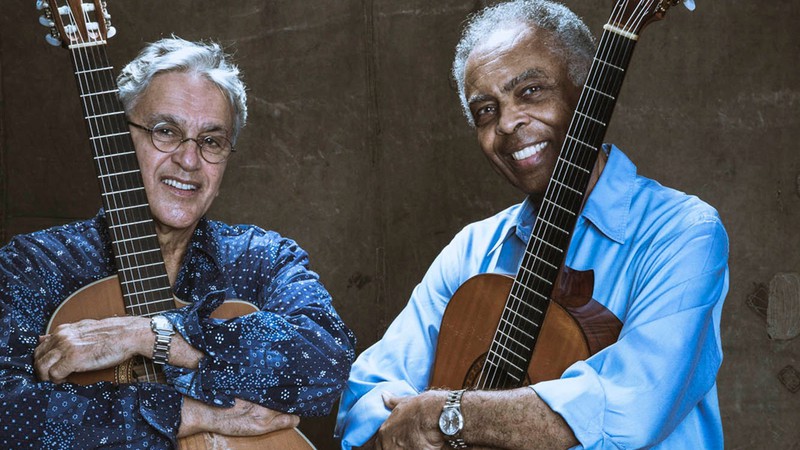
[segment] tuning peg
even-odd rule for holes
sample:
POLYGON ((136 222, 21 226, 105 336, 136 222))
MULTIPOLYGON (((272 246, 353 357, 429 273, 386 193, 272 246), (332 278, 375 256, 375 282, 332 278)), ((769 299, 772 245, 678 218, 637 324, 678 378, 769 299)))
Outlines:
POLYGON ((44 0, 37 0, 36 7, 39 10, 47 9, 49 8, 49 4, 44 0))
POLYGON ((46 34, 45 39, 50 45, 57 46, 61 46, 61 41, 57 38, 51 34, 46 34))
POLYGON ((688 10, 693 11, 695 10, 695 4, 694 0, 684 0, 684 5, 688 10))
POLYGON ((43 26, 48 28, 52 28, 55 24, 50 18, 44 15, 43 15, 39 17, 39 23, 43 26))
POLYGON ((117 32, 115 27, 112 26, 107 29, 107 38, 112 38, 116 33, 117 32))

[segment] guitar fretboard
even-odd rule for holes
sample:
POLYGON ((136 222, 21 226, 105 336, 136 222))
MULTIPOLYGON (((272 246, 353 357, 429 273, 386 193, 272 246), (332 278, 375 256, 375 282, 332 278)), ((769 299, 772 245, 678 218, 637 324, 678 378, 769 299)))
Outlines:
POLYGON ((584 196, 634 48, 635 40, 622 36, 618 32, 606 30, 602 36, 550 181, 547 188, 519 269, 514 282, 479 380, 479 388, 502 389, 521 385, 525 378, 560 268, 564 262, 571 236, 584 201, 584 196))
POLYGON ((94 44, 72 48, 72 60, 87 125, 107 221, 113 243, 114 254, 127 312, 131 315, 149 316, 174 307, 172 292, 161 252, 124 110, 120 101, 112 67, 109 62, 104 44, 94 44))

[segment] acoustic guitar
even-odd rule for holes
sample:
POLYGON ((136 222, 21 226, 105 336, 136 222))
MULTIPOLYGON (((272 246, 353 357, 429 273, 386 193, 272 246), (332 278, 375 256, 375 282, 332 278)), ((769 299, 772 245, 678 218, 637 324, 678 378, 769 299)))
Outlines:
POLYGON ((481 274, 468 279, 453 295, 443 315, 430 386, 450 388, 507 389, 558 378, 574 362, 588 358, 617 340, 622 326, 618 318, 593 298, 594 271, 574 271, 564 264, 571 236, 582 207, 594 166, 640 31, 649 23, 663 18, 669 8, 677 4, 680 0, 617 0, 604 30, 542 203, 518 271, 514 278, 498 274, 481 274))
MULTIPOLYGON (((93 283, 74 293, 59 306, 48 324, 47 333, 59 325, 89 318, 96 319, 124 315, 151 316, 186 304, 174 297, 166 271, 123 107, 118 98, 114 73, 106 52, 107 39, 115 34, 103 0, 38 0, 37 7, 45 13, 39 21, 51 29, 46 41, 70 50, 102 195, 102 200, 118 273, 114 276, 93 283)), ((211 433, 200 433, 179 440, 179 447, 184 450, 225 449, 307 450, 315 448, 296 428, 250 437, 225 436, 211 433)), ((151 382, 164 382, 163 371, 149 359, 138 357, 115 368, 72 374, 67 381, 84 385, 104 381, 120 383, 151 382)), ((230 318, 258 311, 256 306, 240 300, 226 300, 211 317, 230 318)))

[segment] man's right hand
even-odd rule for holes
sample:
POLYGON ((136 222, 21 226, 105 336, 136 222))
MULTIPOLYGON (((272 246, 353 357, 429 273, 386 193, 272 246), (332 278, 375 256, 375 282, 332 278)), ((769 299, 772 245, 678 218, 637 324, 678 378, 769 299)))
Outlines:
POLYGON ((298 416, 279 412, 241 399, 236 398, 234 406, 227 408, 214 407, 184 396, 181 414, 181 423, 178 433, 179 438, 202 432, 212 432, 232 436, 252 436, 294 427, 298 425, 300 420, 298 416))

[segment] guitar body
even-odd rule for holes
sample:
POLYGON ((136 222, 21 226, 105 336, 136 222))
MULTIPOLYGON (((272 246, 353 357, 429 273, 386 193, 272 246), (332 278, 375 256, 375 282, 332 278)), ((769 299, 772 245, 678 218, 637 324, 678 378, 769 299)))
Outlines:
MULTIPOLYGON (((613 314, 591 298, 593 283, 593 271, 575 271, 565 267, 560 273, 555 289, 538 337, 523 385, 559 378, 566 368, 577 361, 585 359, 605 347, 616 341, 622 324, 613 314)), ((506 275, 494 274, 480 274, 469 279, 458 289, 449 302, 443 316, 431 378, 429 387, 454 389, 475 388, 479 376, 505 307, 514 279, 506 275)))
MULTIPOLYGON (((122 300, 123 296, 118 278, 114 275, 97 281, 82 288, 73 294, 60 305, 52 316, 47 328, 47 334, 59 325, 86 319, 98 319, 127 315, 122 300)), ((220 435, 215 433, 201 433, 179 439, 179 448, 183 450, 205 450, 220 449, 243 450, 257 449, 268 450, 312 450, 316 448, 298 429, 294 428, 256 436, 241 437, 220 435)), ((75 373, 68 377, 69 382, 84 385, 105 381, 117 383, 138 383, 135 373, 135 361, 131 360, 119 366, 96 371, 75 373)), ((251 303, 239 300, 227 300, 212 313, 213 318, 226 319, 236 317, 258 311, 251 303)), ((186 306, 185 302, 175 299, 175 307, 186 306)))

